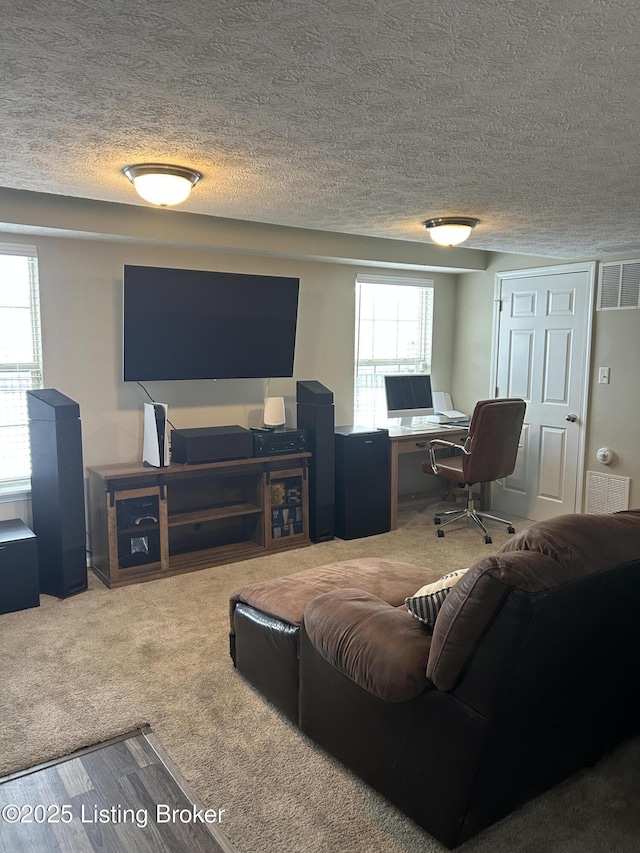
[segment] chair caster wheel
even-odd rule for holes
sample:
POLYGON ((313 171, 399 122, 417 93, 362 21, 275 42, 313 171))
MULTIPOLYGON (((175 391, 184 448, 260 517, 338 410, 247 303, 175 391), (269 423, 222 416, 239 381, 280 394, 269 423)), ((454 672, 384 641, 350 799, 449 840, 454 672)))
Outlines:
POLYGON ((437 525, 441 524, 441 520, 440 517, 436 517, 438 516, 434 517, 434 524, 437 525))
POLYGON ((491 536, 487 535, 486 535, 483 537, 485 545, 486 544, 492 544, 492 540, 491 536))
POLYGON ((444 532, 442 529, 438 529, 437 532, 438 539, 439 538, 444 538, 444 532))
POLYGON ((514 527, 510 525, 507 529, 508 534, 513 534, 516 532, 514 527))

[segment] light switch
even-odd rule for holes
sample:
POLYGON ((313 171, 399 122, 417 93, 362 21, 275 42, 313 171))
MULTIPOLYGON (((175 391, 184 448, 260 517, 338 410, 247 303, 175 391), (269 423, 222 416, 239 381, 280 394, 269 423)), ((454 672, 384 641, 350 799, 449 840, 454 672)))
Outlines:
POLYGON ((610 378, 610 367, 599 367, 599 384, 609 384, 610 378))

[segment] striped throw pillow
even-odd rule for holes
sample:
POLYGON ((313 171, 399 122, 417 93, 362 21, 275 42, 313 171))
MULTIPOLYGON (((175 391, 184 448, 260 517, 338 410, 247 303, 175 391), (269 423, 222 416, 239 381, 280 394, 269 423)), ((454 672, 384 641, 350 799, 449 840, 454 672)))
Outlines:
POLYGON ((432 629, 444 601, 450 590, 469 569, 465 568, 448 573, 435 582, 423 586, 412 596, 405 599, 405 605, 415 618, 432 629))

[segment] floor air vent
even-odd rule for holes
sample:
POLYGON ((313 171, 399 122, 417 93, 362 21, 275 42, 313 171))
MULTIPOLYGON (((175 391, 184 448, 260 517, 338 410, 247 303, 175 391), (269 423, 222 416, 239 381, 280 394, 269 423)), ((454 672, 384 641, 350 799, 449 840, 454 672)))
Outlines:
POLYGON ((598 310, 605 310, 635 308, 640 308, 640 259, 631 261, 603 263, 600 267, 600 272, 598 302, 598 310))
POLYGON ((586 512, 601 514, 610 513, 629 509, 630 478, 599 473, 587 470, 586 508, 586 512))

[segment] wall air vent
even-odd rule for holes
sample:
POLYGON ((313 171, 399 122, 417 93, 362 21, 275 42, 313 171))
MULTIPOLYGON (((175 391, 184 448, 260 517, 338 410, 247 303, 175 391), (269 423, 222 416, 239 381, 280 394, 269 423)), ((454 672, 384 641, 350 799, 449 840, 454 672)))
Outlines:
POLYGON ((599 473, 592 471, 587 471, 586 492, 586 512, 602 514, 625 510, 629 509, 630 478, 599 473))
POLYGON ((633 308, 640 308, 640 260, 631 260, 629 261, 601 263, 600 268, 598 303, 598 310, 609 310, 633 308))

